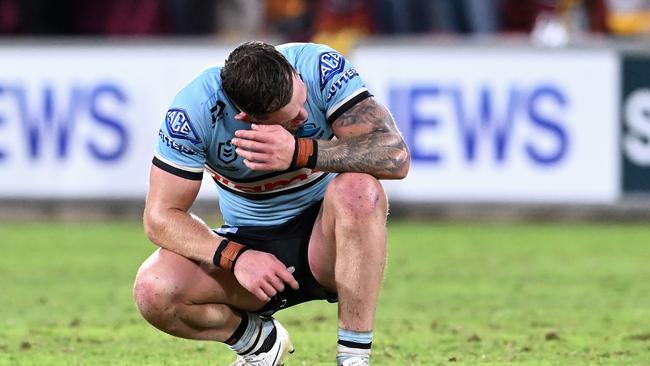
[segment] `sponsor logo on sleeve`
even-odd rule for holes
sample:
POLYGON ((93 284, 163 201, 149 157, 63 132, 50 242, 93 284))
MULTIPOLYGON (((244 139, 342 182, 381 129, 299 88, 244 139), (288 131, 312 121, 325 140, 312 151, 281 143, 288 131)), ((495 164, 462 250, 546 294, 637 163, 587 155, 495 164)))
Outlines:
POLYGON ((195 144, 201 143, 201 140, 193 127, 185 110, 179 109, 169 109, 166 115, 166 124, 169 135, 173 138, 187 140, 195 144))
POLYGON ((326 102, 330 102, 330 101, 343 86, 343 85, 347 83, 351 80, 360 75, 355 68, 350 68, 344 73, 334 82, 333 82, 328 91, 328 96, 327 94, 326 102))
POLYGON ((342 72, 344 68, 345 64, 345 60, 339 53, 333 52, 325 52, 320 55, 319 69, 320 73, 320 88, 322 91, 325 87, 326 83, 336 75, 342 72))
POLYGON ((159 136, 160 138, 162 143, 163 143, 170 148, 179 152, 186 155, 193 155, 197 154, 196 151, 195 151, 180 144, 179 144, 175 141, 166 135, 165 134, 162 130, 159 130, 159 136))

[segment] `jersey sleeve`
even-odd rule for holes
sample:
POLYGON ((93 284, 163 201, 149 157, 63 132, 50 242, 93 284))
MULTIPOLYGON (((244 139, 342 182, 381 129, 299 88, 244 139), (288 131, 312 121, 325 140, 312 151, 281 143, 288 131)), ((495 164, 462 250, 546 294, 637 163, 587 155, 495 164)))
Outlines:
POLYGON ((320 98, 320 103, 326 112, 327 120, 330 124, 353 106, 362 100, 372 96, 366 87, 361 77, 356 69, 351 62, 338 52, 331 48, 323 45, 312 45, 308 50, 311 54, 309 58, 311 67, 313 82, 318 88, 316 95, 320 98))
POLYGON ((201 96, 193 89, 191 84, 178 93, 167 112, 158 132, 158 138, 154 153, 153 164, 166 171, 177 176, 193 180, 201 180, 207 156, 206 152, 209 146, 208 133, 211 122, 210 116, 205 113, 202 105, 201 96))

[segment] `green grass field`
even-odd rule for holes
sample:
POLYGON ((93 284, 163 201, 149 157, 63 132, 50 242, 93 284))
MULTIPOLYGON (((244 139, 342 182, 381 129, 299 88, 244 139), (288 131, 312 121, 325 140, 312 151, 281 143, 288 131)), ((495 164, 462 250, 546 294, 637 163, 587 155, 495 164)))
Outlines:
MULTIPOLYGON (((650 225, 598 224, 546 224, 542 225, 419 223, 394 222, 389 225, 390 257, 375 328, 373 365, 650 365, 650 225)), ((154 248, 144 236, 139 223, 84 224, 42 223, 0 224, 0 365, 228 365, 233 357, 222 344, 179 340, 153 329, 140 318, 131 299, 132 278, 140 263, 154 248)), ((336 306, 325 303, 309 303, 277 314, 289 330, 297 351, 287 365, 333 365, 336 337, 336 306)))

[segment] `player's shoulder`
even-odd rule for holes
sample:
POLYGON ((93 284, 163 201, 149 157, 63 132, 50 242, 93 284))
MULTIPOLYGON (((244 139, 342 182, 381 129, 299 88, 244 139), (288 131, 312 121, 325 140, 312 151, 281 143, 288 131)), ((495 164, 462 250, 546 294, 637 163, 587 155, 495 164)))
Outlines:
POLYGON ((206 147, 209 143, 215 124, 222 115, 224 110, 226 98, 222 97, 220 76, 221 66, 213 66, 202 70, 192 79, 179 90, 173 99, 166 113, 166 121, 168 130, 175 131, 175 137, 183 138, 195 143, 203 142, 206 147))
POLYGON ((276 49, 281 53, 294 65, 302 63, 317 63, 323 55, 331 53, 333 54, 340 55, 338 51, 324 44, 312 43, 301 43, 296 42, 292 43, 287 43, 276 46, 276 49))
POLYGON ((215 95, 215 94, 221 87, 221 80, 220 73, 223 66, 212 66, 203 70, 190 81, 180 89, 176 96, 175 102, 181 102, 185 104, 201 104, 205 102, 215 95))
POLYGON ((288 60, 296 69, 300 74, 303 80, 315 86, 314 91, 323 90, 330 79, 344 70, 347 65, 345 58, 337 51, 331 47, 324 44, 310 43, 290 43, 277 46, 278 50, 285 55, 288 60))
POLYGON ((324 44, 305 42, 293 42, 277 45, 276 48, 277 50, 286 55, 289 54, 303 54, 307 55, 312 54, 317 54, 321 52, 336 51, 331 47, 324 44))
POLYGON ((223 104, 222 100, 228 100, 222 96, 223 93, 221 85, 221 73, 222 65, 205 68, 178 91, 174 98, 170 109, 182 110, 189 114, 195 120, 200 123, 208 123, 212 124, 211 110, 217 102, 223 104))

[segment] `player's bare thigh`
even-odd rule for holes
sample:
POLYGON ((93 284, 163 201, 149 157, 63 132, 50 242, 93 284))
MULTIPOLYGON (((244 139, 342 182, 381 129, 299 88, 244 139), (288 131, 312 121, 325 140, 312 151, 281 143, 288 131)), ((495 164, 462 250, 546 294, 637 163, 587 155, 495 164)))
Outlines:
POLYGON ((334 224, 334 219, 332 210, 326 207, 326 202, 324 201, 313 227, 309 243, 308 254, 309 267, 318 283, 331 293, 336 293, 336 286, 334 278, 336 250, 333 226, 334 224))
POLYGON ((166 302, 192 305, 199 304, 226 304, 240 310, 255 311, 262 307, 263 303, 258 300, 249 292, 239 285, 232 273, 217 268, 210 264, 200 264, 168 250, 162 248, 155 251, 141 266, 136 277, 135 292, 138 303, 150 301, 155 303, 166 302))

